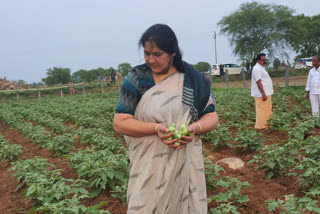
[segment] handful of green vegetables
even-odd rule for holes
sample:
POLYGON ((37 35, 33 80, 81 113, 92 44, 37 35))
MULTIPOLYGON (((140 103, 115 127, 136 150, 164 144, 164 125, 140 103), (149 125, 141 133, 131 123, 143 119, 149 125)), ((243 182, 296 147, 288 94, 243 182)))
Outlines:
MULTIPOLYGON (((181 139, 181 136, 190 136, 190 134, 188 130, 188 126, 184 124, 181 125, 180 130, 178 130, 176 129, 176 125, 175 123, 171 123, 168 127, 169 131, 170 132, 166 134, 172 133, 174 132, 175 134, 171 137, 166 140, 170 141, 174 139, 178 139, 177 140, 181 139)), ((180 146, 180 143, 178 142, 174 143, 178 146, 180 146)))

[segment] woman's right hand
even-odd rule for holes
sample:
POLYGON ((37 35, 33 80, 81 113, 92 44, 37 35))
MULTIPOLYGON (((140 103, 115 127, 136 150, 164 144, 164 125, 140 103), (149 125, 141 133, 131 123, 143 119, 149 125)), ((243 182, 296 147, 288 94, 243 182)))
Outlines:
POLYGON ((178 147, 175 143, 177 142, 177 139, 168 140, 171 136, 172 138, 175 133, 174 132, 172 133, 168 133, 169 131, 169 129, 165 126, 161 124, 160 123, 156 129, 157 133, 157 134, 163 143, 167 144, 169 147, 174 148, 174 149, 178 147))

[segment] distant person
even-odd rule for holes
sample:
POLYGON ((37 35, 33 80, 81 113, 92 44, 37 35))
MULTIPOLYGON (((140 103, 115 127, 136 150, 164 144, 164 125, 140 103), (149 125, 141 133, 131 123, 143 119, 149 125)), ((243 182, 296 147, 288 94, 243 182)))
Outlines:
POLYGON ((265 68, 267 64, 266 54, 262 53, 258 54, 256 59, 257 61, 256 65, 252 68, 251 91, 251 96, 255 97, 256 120, 254 127, 258 130, 263 130, 268 131, 268 127, 267 122, 269 120, 272 113, 272 107, 271 96, 273 93, 273 86, 272 81, 268 73, 265 68))
POLYGON ((320 56, 314 56, 312 59, 312 63, 314 67, 309 71, 306 88, 307 94, 307 99, 310 100, 312 109, 312 115, 318 117, 319 117, 319 113, 320 93, 320 67, 319 69, 320 63, 320 56))
POLYGON ((246 64, 246 69, 247 73, 249 73, 250 67, 250 62, 248 60, 246 64))
POLYGON ((108 75, 107 75, 105 75, 105 83, 107 86, 110 84, 109 80, 110 82, 109 77, 108 75))
POLYGON ((71 96, 75 95, 75 89, 74 88, 75 84, 71 81, 69 81, 69 92, 71 96))
POLYGON ((121 85, 122 81, 122 76, 120 70, 118 70, 117 75, 118 86, 119 85, 121 85))
POLYGON ((289 69, 291 65, 288 59, 286 65, 289 69))
POLYGON ((220 72, 220 76, 224 76, 225 74, 223 64, 220 64, 219 67, 220 72))
POLYGON ((110 75, 111 79, 111 84, 115 85, 115 79, 116 75, 113 69, 110 75))
POLYGON ((286 62, 285 64, 284 59, 281 64, 282 70, 285 70, 286 66, 286 62))

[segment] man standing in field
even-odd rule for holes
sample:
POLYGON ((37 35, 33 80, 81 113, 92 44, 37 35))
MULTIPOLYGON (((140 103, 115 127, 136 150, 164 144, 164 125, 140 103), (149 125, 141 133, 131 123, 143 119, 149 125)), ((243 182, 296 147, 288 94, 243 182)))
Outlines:
POLYGON ((69 81, 69 92, 71 96, 75 95, 75 91, 74 86, 75 86, 73 82, 71 81, 69 81))
POLYGON ((267 121, 269 120, 272 113, 272 107, 271 96, 273 93, 273 86, 272 81, 268 73, 265 68, 267 63, 266 54, 261 53, 258 54, 256 59, 257 61, 256 65, 252 68, 251 89, 251 96, 255 97, 256 120, 255 126, 254 127, 259 130, 263 130, 268 131, 268 126, 267 121))
POLYGON ((111 84, 115 85, 115 78, 116 74, 113 69, 110 75, 111 79, 111 84))
POLYGON ((312 109, 312 115, 318 117, 319 117, 319 113, 320 93, 320 67, 319 69, 320 63, 320 56, 314 56, 312 60, 312 63, 314 67, 309 71, 306 88, 307 94, 307 99, 310 100, 312 109))
POLYGON ((121 70, 118 70, 117 75, 118 86, 119 85, 121 85, 122 81, 122 75, 120 71, 121 70))

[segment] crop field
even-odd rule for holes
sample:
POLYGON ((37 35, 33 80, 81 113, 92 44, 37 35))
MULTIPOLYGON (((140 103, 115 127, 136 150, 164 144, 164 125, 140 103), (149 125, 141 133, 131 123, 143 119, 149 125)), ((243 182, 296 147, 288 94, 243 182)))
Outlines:
MULTIPOLYGON (((0 103, 0 213, 106 213, 119 214, 126 213, 126 191, 129 174, 128 152, 123 136, 116 134, 113 129, 113 118, 119 95, 117 89, 106 93, 59 97, 15 99, 2 99, 0 103)), ((275 93, 272 98, 273 106, 273 114, 269 122, 271 132, 263 134, 255 131, 253 127, 255 119, 254 100, 250 95, 250 91, 239 88, 214 88, 213 92, 218 96, 216 109, 220 122, 217 129, 202 136, 208 197, 209 213, 241 213, 245 214, 268 213, 320 213, 320 124, 319 119, 312 117, 310 103, 306 100, 304 86, 292 86, 288 88, 275 88, 275 93), (215 164, 219 159, 237 156, 245 162, 242 168, 233 170, 224 164, 215 164)))

